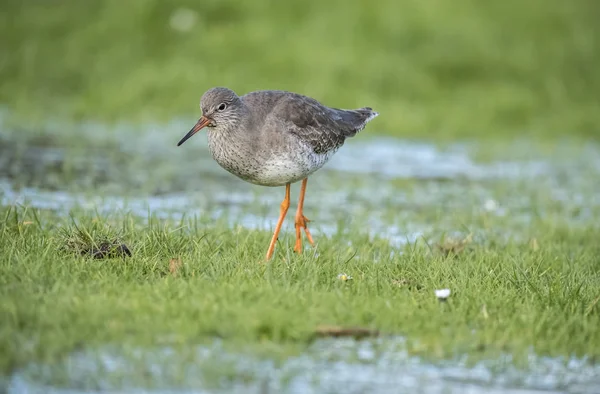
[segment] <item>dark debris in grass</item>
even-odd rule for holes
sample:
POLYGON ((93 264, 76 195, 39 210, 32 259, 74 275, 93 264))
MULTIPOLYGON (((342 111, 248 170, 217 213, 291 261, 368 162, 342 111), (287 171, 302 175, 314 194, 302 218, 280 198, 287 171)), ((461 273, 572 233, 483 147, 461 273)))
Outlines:
POLYGON ((115 241, 113 242, 105 242, 100 244, 97 248, 93 247, 86 251, 82 251, 81 255, 87 254, 96 259, 110 258, 121 257, 131 257, 131 252, 128 247, 124 244, 120 244, 115 241))
POLYGON ((102 225, 97 223, 93 223, 89 228, 75 224, 69 227, 63 228, 61 234, 62 238, 60 242, 62 245, 61 249, 63 252, 91 257, 95 259, 116 258, 132 257, 131 249, 121 240, 121 236, 107 225, 102 225))
POLYGON ((317 337, 334 337, 332 338, 349 337, 359 339, 369 337, 375 337, 379 336, 379 332, 380 331, 361 327, 352 327, 330 326, 320 326, 315 329, 314 335, 317 337))

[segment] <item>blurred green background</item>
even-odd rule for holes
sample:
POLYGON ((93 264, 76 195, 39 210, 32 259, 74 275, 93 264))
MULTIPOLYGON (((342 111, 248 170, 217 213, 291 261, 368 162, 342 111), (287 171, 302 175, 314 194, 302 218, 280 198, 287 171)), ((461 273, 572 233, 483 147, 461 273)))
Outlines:
POLYGON ((596 0, 389 0, 371 1, 261 0, 243 1, 221 0, 102 0, 3 0, 0 7, 0 104, 23 124, 33 128, 51 118, 70 121, 131 122, 165 122, 174 118, 199 116, 198 99, 206 89, 218 85, 230 87, 240 94, 257 89, 285 89, 312 96, 331 106, 344 108, 371 106, 382 113, 370 130, 404 137, 433 138, 479 138, 533 135, 536 139, 578 135, 587 138, 600 137, 600 2, 596 0))

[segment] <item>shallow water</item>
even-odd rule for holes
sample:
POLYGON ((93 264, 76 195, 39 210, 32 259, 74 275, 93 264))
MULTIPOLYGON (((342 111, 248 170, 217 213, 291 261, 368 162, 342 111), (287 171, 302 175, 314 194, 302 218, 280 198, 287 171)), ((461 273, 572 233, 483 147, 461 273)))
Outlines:
POLYGON ((591 365, 580 359, 563 359, 529 356, 526 369, 515 368, 510 356, 469 364, 462 358, 439 362, 430 362, 408 354, 402 337, 364 341, 346 340, 321 340, 314 342, 303 355, 288 358, 279 363, 245 353, 234 353, 224 348, 218 339, 212 345, 189 349, 184 356, 170 348, 152 350, 134 349, 127 352, 116 348, 95 352, 80 352, 69 357, 56 366, 32 365, 13 376, 9 384, 8 393, 70 393, 115 391, 135 393, 149 392, 156 393, 307 393, 397 393, 401 392, 422 393, 600 393, 600 365, 591 365), (68 382, 65 388, 45 386, 43 382, 58 381, 68 382))
MULTIPOLYGON (((593 224, 600 213, 600 146, 562 144, 550 150, 532 143, 516 142, 499 150, 475 144, 458 144, 442 149, 431 144, 375 137, 352 138, 323 169, 310 178, 305 207, 314 234, 333 235, 354 224, 398 247, 421 237, 431 238, 447 232, 470 231, 498 238, 505 235, 513 240, 530 236, 527 226, 537 219, 559 217, 575 226, 593 224), (498 229, 485 228, 479 218, 493 218, 502 222, 498 229)), ((219 392, 348 393, 370 392, 477 393, 526 393, 539 392, 600 393, 600 368, 575 359, 566 361, 531 356, 529 371, 515 368, 508 358, 486 361, 470 367, 463 361, 431 363, 408 355, 399 339, 389 342, 319 341, 303 355, 289 359, 278 367, 271 361, 225 352, 217 341, 212 347, 193 349, 193 363, 168 349, 138 350, 126 355, 116 350, 75 354, 55 367, 31 365, 11 377, 9 392, 75 393, 113 389, 129 392, 145 392, 145 388, 155 388, 157 392, 214 392, 205 382, 201 371, 221 365, 238 378, 218 381, 219 392), (57 376, 63 376, 68 390, 44 387, 57 376)), ((85 125, 74 130, 58 126, 43 133, 24 135, 0 128, 0 205, 22 204, 67 215, 74 208, 103 213, 129 212, 146 219, 148 214, 177 220, 184 215, 228 220, 228 224, 268 230, 274 228, 284 188, 266 188, 247 184, 224 171, 209 156, 205 136, 199 135, 180 148, 174 145, 190 126, 185 122, 175 122, 164 127, 123 128, 107 129, 98 125, 85 125)))
MULTIPOLYGON (((367 223, 371 234, 380 235, 400 244, 448 224, 445 213, 481 213, 510 217, 510 222, 521 225, 531 220, 532 214, 546 208, 561 209, 578 214, 571 219, 589 222, 600 204, 600 188, 592 180, 600 176, 600 149, 597 145, 578 146, 561 145, 549 152, 530 144, 517 143, 495 154, 503 160, 474 161, 480 147, 474 145, 458 144, 442 149, 430 144, 367 136, 349 140, 324 168, 310 177, 305 210, 315 231, 330 234, 338 230, 334 222, 351 219, 367 223)), ((233 225, 238 223, 251 228, 270 229, 274 226, 284 188, 268 188, 247 184, 219 167, 210 157, 204 135, 198 136, 180 148, 174 145, 187 122, 174 122, 164 127, 105 129, 92 125, 72 131, 62 129, 27 140, 13 132, 4 132, 0 142, 0 204, 7 205, 18 203, 65 213, 74 208, 97 209, 101 212, 128 211, 145 218, 149 212, 159 217, 181 218, 181 214, 225 218, 233 225)), ((298 186, 294 184, 293 193, 295 199, 298 186)))

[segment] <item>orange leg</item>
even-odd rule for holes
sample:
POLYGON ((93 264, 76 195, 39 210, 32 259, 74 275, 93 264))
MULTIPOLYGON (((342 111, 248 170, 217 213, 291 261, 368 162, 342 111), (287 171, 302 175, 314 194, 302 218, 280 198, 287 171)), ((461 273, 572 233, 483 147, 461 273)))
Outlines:
POLYGON ((268 261, 272 257, 277 239, 283 223, 284 219, 289 207, 290 203, 290 184, 288 183, 286 187, 285 197, 280 206, 280 215, 272 238, 267 252, 266 258, 268 261))
POLYGON ((302 182, 301 187, 298 206, 295 218, 296 240, 294 251, 300 254, 302 250, 301 229, 303 228, 305 232, 307 238, 312 247, 314 246, 314 242, 312 237, 308 229, 307 224, 310 220, 303 215, 303 206, 307 183, 308 178, 305 178, 302 182))

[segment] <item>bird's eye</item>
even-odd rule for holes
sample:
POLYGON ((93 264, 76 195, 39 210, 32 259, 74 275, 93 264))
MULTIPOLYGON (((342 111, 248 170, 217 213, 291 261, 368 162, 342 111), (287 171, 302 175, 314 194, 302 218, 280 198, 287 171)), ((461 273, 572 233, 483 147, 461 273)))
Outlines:
POLYGON ((217 110, 220 111, 222 111, 226 109, 227 106, 226 103, 222 103, 218 106, 217 110))

